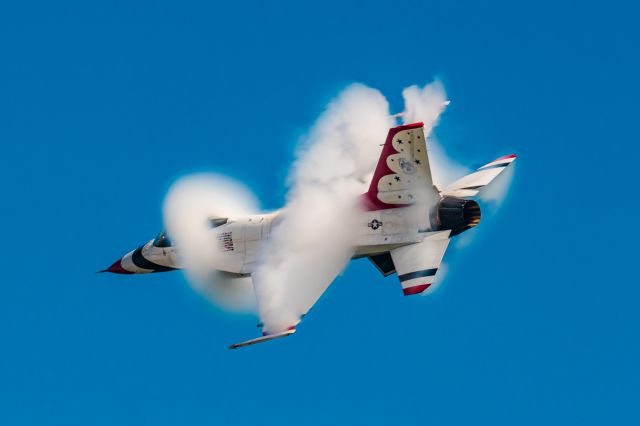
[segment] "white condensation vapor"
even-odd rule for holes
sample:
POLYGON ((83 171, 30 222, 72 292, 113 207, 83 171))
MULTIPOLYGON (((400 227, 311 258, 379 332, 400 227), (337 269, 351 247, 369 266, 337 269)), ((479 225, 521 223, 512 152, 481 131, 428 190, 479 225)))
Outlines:
POLYGON ((406 110, 401 114, 405 123, 424 122, 425 126, 425 135, 429 138, 428 151, 433 181, 437 186, 441 187, 470 172, 469 170, 448 157, 443 148, 431 131, 437 124, 440 116, 449 103, 443 84, 437 80, 422 87, 415 85, 409 86, 402 91, 406 110))
POLYGON ((422 296, 428 296, 432 294, 438 290, 445 279, 448 273, 449 268, 447 263, 443 262, 438 266, 437 274, 436 274, 432 283, 427 289, 419 294, 422 296))
MULTIPOLYGON (((429 158, 434 184, 441 188, 447 184, 471 172, 471 169, 463 166, 446 155, 445 151, 434 134, 428 134, 437 124, 440 116, 448 104, 444 87, 441 82, 437 80, 421 88, 415 85, 403 89, 403 95, 405 103, 405 111, 401 114, 406 123, 421 121, 425 123, 425 133, 429 137, 428 142, 429 158)), ((478 194, 478 198, 485 202, 482 209, 487 208, 492 212, 496 212, 506 197, 514 175, 515 162, 478 194)), ((477 231, 471 231, 463 234, 456 238, 455 243, 456 248, 463 248, 471 244, 477 231)), ((430 290, 422 294, 432 294, 444 279, 444 274, 438 278, 430 290)))
POLYGON ((483 201, 491 203, 493 208, 495 209, 499 208, 502 203, 506 198, 515 174, 515 170, 517 163, 513 162, 499 175, 495 179, 479 192, 478 196, 483 201))
POLYGON ((222 217, 247 215, 258 211, 258 203, 250 191, 241 184, 226 177, 213 174, 196 174, 181 178, 171 187, 165 199, 163 209, 165 226, 169 235, 179 254, 178 261, 183 268, 188 281, 193 288, 216 305, 227 311, 238 312, 256 312, 255 295, 250 277, 241 278, 215 269, 225 262, 215 243, 215 236, 209 225, 209 219, 214 216, 222 217))
MULTIPOLYGON (((508 195, 515 174, 515 170, 517 163, 513 162, 500 174, 491 182, 478 193, 477 197, 481 202, 481 209, 484 217, 481 222, 485 224, 480 228, 486 228, 494 220, 497 213, 508 195)), ((458 249, 463 249, 471 245, 478 234, 479 229, 474 228, 458 236, 455 241, 455 247, 458 249)))
MULTIPOLYGON (((386 133, 396 120, 390 115, 387 101, 379 91, 355 83, 343 91, 332 101, 304 138, 288 178, 289 190, 286 205, 273 228, 269 239, 262 248, 260 261, 251 278, 239 278, 217 270, 225 263, 216 250, 215 237, 207 223, 212 214, 223 217, 247 215, 258 212, 258 204, 250 191, 240 184, 223 176, 206 174, 188 176, 176 182, 167 195, 164 206, 165 226, 180 255, 179 261, 191 285, 199 292, 224 309, 232 311, 251 312, 256 310, 255 302, 257 296, 259 314, 266 333, 276 333, 295 325, 346 265, 353 253, 354 225, 358 215, 358 197, 369 185, 386 133)), ((436 81, 423 87, 413 86, 404 89, 405 111, 402 115, 406 123, 421 121, 425 123, 425 134, 429 136, 429 154, 434 182, 444 184, 468 171, 449 159, 430 132, 448 103, 442 84, 436 81)))
POLYGON ((273 230, 253 277, 259 303, 260 316, 266 333, 276 333, 295 325, 346 265, 353 253, 354 225, 358 215, 358 197, 368 183, 368 177, 375 166, 385 134, 393 124, 386 99, 380 92, 362 85, 356 84, 347 88, 332 101, 304 139, 289 177, 290 188, 281 221, 273 230))

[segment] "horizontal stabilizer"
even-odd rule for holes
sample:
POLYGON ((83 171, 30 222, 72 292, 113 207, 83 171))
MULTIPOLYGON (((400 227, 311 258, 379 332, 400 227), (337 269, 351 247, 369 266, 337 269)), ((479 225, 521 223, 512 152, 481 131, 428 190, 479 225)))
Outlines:
POLYGON ((467 175, 448 185, 442 191, 442 195, 458 197, 472 197, 477 195, 481 189, 490 183, 499 175, 516 159, 516 155, 513 154, 501 157, 479 168, 472 173, 467 175))
POLYGON ((295 329, 293 328, 280 333, 271 334, 252 339, 242 342, 230 345, 228 349, 234 349, 238 348, 252 345, 272 340, 279 338, 288 336, 295 333, 295 329))
POLYGON ((421 293, 433 284, 434 279, 440 265, 445 252, 449 243, 450 230, 429 232, 422 242, 411 244, 394 249, 390 251, 404 295, 412 295, 421 293))

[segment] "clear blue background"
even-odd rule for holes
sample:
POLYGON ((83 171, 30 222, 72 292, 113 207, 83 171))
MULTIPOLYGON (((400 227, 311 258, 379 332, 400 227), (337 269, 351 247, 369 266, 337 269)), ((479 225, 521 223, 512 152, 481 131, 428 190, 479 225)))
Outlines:
POLYGON ((638 99, 640 94, 637 9, 610 1, 602 3, 538 2, 268 2, 3 2, 0 10, 0 180, 2 190, 0 268, 0 425, 356 424, 429 424, 440 425, 639 424, 640 370, 637 256, 638 99), (449 273, 441 289, 430 297, 403 298, 395 278, 383 279, 366 260, 354 261, 290 339, 231 352, 225 345, 257 334, 254 317, 225 315, 193 293, 179 273, 132 277, 93 273, 154 236, 162 228, 161 202, 171 181, 187 172, 207 170, 227 173, 252 186, 266 209, 280 206, 286 193, 284 182, 298 136, 313 123, 327 101, 348 83, 359 81, 384 91, 396 112, 402 108, 400 92, 408 84, 429 82, 436 75, 444 81, 452 102, 436 132, 452 157, 470 166, 513 152, 519 155, 517 174, 508 200, 493 217, 485 217, 470 246, 448 252, 449 273))

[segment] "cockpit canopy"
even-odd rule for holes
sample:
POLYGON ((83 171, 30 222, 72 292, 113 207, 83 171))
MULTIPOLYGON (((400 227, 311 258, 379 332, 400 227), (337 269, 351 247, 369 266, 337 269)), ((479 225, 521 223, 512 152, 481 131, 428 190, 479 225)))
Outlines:
POLYGON ((158 234, 154 240, 153 245, 153 246, 161 248, 171 247, 172 245, 171 241, 167 235, 166 231, 163 230, 163 231, 158 234))

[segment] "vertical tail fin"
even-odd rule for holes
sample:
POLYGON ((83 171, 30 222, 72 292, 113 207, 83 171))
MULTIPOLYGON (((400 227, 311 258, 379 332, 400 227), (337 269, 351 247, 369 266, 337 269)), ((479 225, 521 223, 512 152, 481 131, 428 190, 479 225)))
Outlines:
POLYGON ((405 206, 415 203, 418 195, 418 189, 422 191, 426 188, 430 191, 434 191, 428 156, 423 123, 416 123, 394 127, 390 129, 384 145, 369 189, 365 196, 367 210, 379 210, 405 206))

